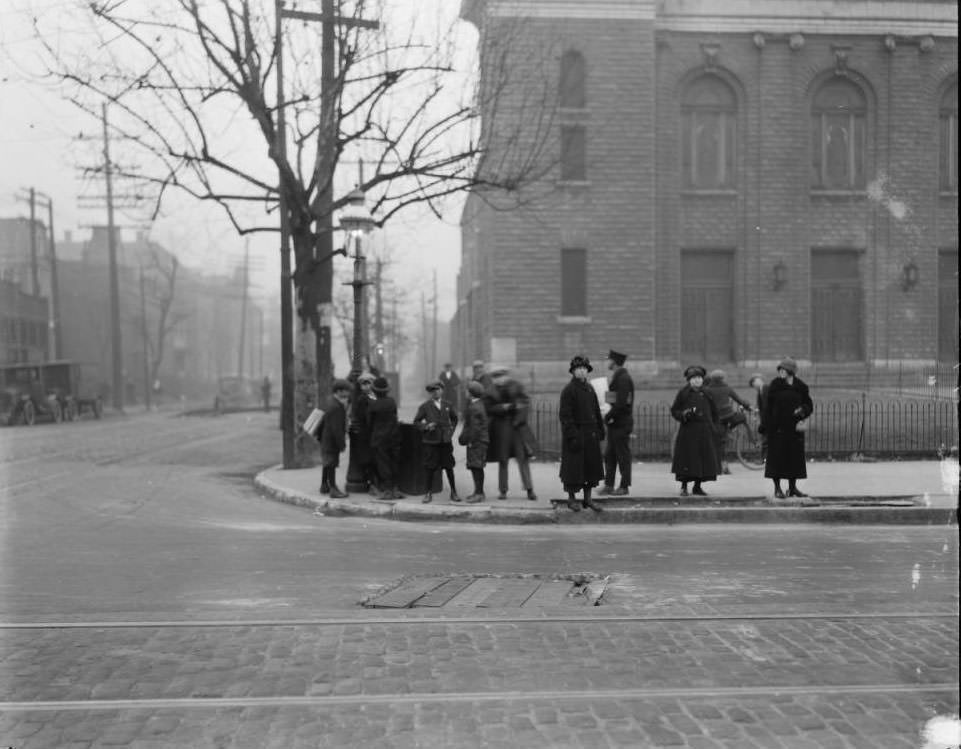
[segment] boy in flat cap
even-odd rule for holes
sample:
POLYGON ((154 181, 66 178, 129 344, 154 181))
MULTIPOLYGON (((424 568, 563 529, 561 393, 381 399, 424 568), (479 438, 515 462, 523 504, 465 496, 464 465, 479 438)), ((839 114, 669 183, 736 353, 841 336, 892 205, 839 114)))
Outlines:
POLYGON ((471 503, 483 502, 486 498, 484 488, 484 472, 489 441, 489 420, 482 399, 485 393, 485 388, 480 382, 470 381, 467 387, 469 401, 464 414, 464 422, 459 442, 467 448, 467 457, 466 464, 472 475, 474 486, 474 492, 466 498, 466 502, 471 503))
POLYGON ((338 378, 332 385, 332 394, 316 437, 320 444, 322 471, 321 493, 328 493, 331 498, 343 498, 349 496, 336 486, 336 469, 339 464, 339 455, 346 449, 347 417, 347 405, 353 388, 350 382, 338 378))
POLYGON ((454 502, 461 501, 456 490, 453 468, 454 464, 452 437, 458 421, 456 413, 451 404, 442 398, 443 386, 441 382, 435 381, 428 384, 425 389, 429 392, 431 397, 420 405, 412 423, 422 431, 422 440, 424 451, 424 465, 427 490, 422 502, 429 504, 432 500, 433 477, 436 471, 441 468, 446 474, 450 488, 450 499, 454 502))
POLYGON ((611 373, 607 399, 611 407, 604 420, 607 427, 607 438, 604 457, 605 463, 605 477, 604 486, 599 490, 599 494, 622 496, 628 494, 632 476, 630 438, 634 428, 633 409, 635 390, 633 380, 625 367, 626 355, 610 349, 606 364, 611 373), (620 486, 615 489, 615 475, 619 468, 621 476, 620 486))

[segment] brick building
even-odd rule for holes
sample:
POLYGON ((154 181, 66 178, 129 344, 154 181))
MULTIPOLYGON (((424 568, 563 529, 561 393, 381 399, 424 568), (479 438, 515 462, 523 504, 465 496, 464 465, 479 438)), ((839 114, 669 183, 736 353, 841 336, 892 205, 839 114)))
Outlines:
MULTIPOLYGON (((506 362, 542 382, 566 375, 566 364, 575 352, 600 358, 611 346, 629 353, 631 366, 642 376, 672 379, 686 363, 767 369, 786 353, 824 372, 926 366, 958 359, 957 9, 954 2, 831 0, 463 0, 461 14, 478 28, 482 79, 493 76, 486 48, 512 33, 517 40, 507 56, 528 59, 541 50, 547 90, 554 91, 551 173, 506 211, 497 196, 472 193, 462 216, 462 259, 452 337, 455 362, 465 368, 473 358, 506 362)), ((522 104, 509 90, 501 97, 499 116, 522 104)))

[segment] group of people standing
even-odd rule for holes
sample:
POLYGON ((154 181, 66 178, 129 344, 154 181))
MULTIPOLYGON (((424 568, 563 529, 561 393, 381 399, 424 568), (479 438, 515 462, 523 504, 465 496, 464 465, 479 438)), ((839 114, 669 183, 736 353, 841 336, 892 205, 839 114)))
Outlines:
MULTIPOLYGON (((509 461, 515 459, 528 500, 536 501, 529 462, 535 451, 535 437, 528 423, 530 401, 522 384, 503 366, 486 373, 483 361, 474 361, 472 377, 464 387, 450 365, 425 388, 429 397, 419 405, 412 424, 421 434, 426 503, 432 502, 437 472, 446 475, 451 502, 485 502, 485 464, 497 462, 497 499, 507 499, 509 461), (473 491, 462 499, 455 486, 453 440, 459 422, 463 424, 458 443, 466 448, 466 464, 473 481, 473 491)), ((743 399, 726 383, 723 371, 708 372, 701 366, 689 366, 684 373, 686 383, 677 393, 670 411, 679 424, 673 451, 672 470, 684 496, 706 494, 702 485, 729 471, 722 461, 727 430, 744 420, 743 410, 758 410, 766 454, 765 476, 773 480, 775 498, 806 496, 795 483, 806 476, 804 433, 813 406, 807 385, 797 376, 797 362, 787 357, 777 364, 777 376, 767 385, 760 374, 752 375, 749 383, 757 392, 755 407, 743 399), (780 482, 788 480, 787 496, 780 482)), ((632 480, 630 439, 634 428, 633 413, 635 390, 623 353, 611 349, 605 362, 609 373, 605 399, 610 407, 603 416, 597 393, 587 377, 594 370, 587 356, 574 356, 569 365, 571 380, 561 391, 559 409, 562 438, 560 476, 569 509, 603 511, 591 494, 603 482, 598 495, 627 496, 632 480)), ((377 500, 402 499, 397 484, 400 438, 397 406, 386 379, 368 371, 349 380, 334 381, 333 396, 316 436, 320 442, 323 471, 320 491, 336 498, 348 496, 336 486, 336 468, 350 431, 352 459, 359 467, 377 500)))
MULTIPOLYGON (((735 408, 734 402, 749 410, 753 407, 738 396, 724 381, 724 373, 716 370, 708 381, 706 370, 700 366, 689 366, 683 374, 688 383, 679 390, 671 407, 671 414, 680 424, 674 447, 672 470, 681 486, 680 496, 688 496, 688 484, 692 483, 691 494, 706 495, 702 483, 716 480, 719 473, 728 472, 723 462, 723 447, 728 429, 744 418, 742 413, 735 408)), ((808 418, 814 410, 808 387, 797 375, 797 362, 786 357, 777 364, 777 376, 766 386, 760 373, 752 375, 749 382, 757 392, 757 408, 760 418, 759 431, 761 435, 765 460, 765 476, 773 480, 775 497, 782 499, 786 496, 781 484, 784 479, 788 481, 787 496, 800 497, 808 496, 797 486, 797 479, 806 478, 804 434, 808 418)))

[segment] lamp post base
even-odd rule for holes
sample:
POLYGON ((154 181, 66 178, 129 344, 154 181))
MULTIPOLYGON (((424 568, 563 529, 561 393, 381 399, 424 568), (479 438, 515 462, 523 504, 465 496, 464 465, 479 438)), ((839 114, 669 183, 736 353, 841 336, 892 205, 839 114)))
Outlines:
POLYGON ((356 438, 351 435, 351 447, 349 453, 348 469, 345 484, 346 491, 354 493, 363 493, 369 490, 370 485, 364 473, 363 467, 359 459, 358 451, 355 447, 356 438))

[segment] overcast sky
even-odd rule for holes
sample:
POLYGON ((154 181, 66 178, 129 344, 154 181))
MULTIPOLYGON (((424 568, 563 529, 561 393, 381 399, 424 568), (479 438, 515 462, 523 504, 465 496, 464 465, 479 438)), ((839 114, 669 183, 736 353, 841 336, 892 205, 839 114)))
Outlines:
MULTIPOLYGON (((96 149, 77 141, 77 134, 98 135, 102 125, 77 109, 51 88, 29 75, 37 46, 29 19, 31 15, 49 13, 74 4, 76 0, 1 0, 0 5, 0 218, 28 214, 28 205, 15 201, 15 193, 31 186, 53 198, 58 239, 66 229, 83 236, 90 225, 107 223, 105 209, 81 209, 77 196, 103 190, 82 180, 77 167, 90 164, 96 149)), ((397 278, 412 287, 429 289, 432 268, 437 268, 441 319, 448 319, 455 309, 455 282, 460 260, 459 220, 461 200, 450 201, 443 220, 438 220, 421 208, 413 207, 398 214, 370 242, 389 244, 398 263, 397 278)), ((236 234, 218 207, 194 203, 179 195, 164 206, 166 215, 153 224, 150 236, 178 254, 184 264, 228 273, 242 261, 244 240, 236 234)), ((250 239, 256 285, 263 291, 276 294, 280 263, 276 237, 256 235, 250 239)), ((418 0, 419 12, 430 3, 439 18, 455 19, 460 3, 452 0, 418 0)), ((463 44, 472 44, 476 37, 469 25, 462 23, 463 44)), ((118 216, 117 223, 134 227, 136 215, 118 216)), ((337 262, 347 267, 348 261, 338 258, 337 262)))

